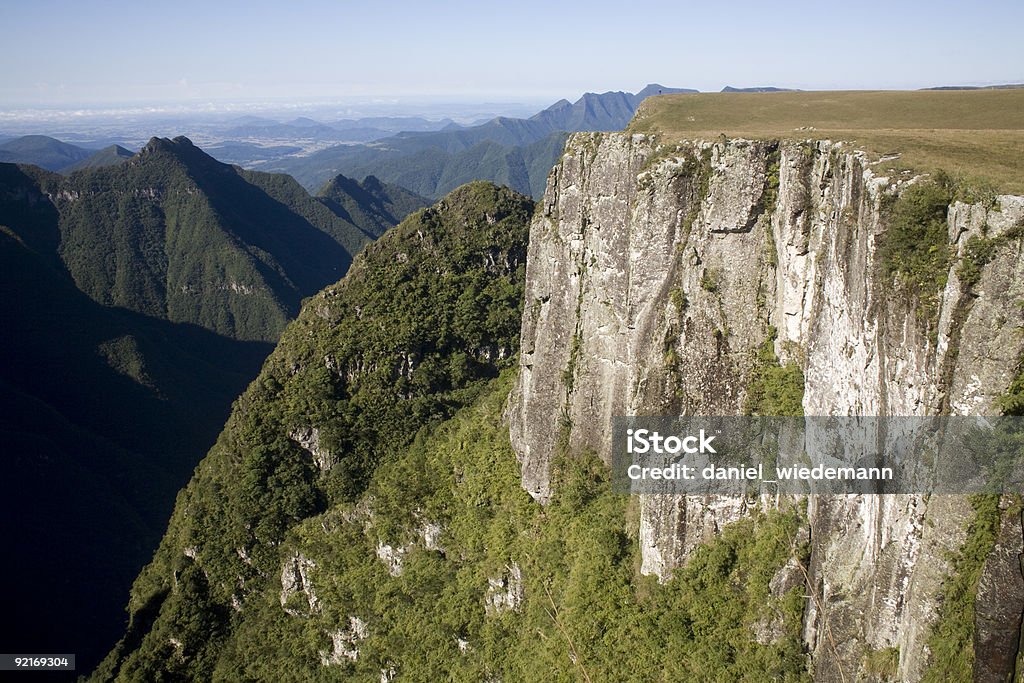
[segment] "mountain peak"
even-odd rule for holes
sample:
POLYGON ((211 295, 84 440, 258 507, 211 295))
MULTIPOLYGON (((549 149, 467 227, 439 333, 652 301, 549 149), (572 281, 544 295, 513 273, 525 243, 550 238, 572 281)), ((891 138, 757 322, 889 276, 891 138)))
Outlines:
POLYGON ((220 162, 197 146, 188 138, 184 136, 177 136, 172 139, 168 138, 153 137, 129 163, 147 164, 158 159, 167 159, 182 165, 191 173, 211 173, 220 174, 233 172, 231 165, 220 162))
POLYGON ((314 127, 323 126, 324 124, 307 117, 298 117, 286 123, 288 125, 299 127, 314 127))
POLYGON ((569 100, 563 98, 548 107, 545 111, 551 111, 573 106, 569 100))
POLYGON ((140 149, 140 156, 151 154, 172 149, 173 144, 171 140, 167 138, 153 137, 140 149))
POLYGON ((152 137, 140 151, 140 154, 161 151, 171 151, 177 149, 198 149, 189 138, 182 136, 177 136, 172 139, 170 138, 152 137))

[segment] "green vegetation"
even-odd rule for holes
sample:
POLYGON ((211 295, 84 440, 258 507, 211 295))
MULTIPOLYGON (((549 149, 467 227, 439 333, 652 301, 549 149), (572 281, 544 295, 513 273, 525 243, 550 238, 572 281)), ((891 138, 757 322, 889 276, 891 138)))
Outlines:
POLYGON ((938 299, 948 277, 951 253, 948 241, 947 214, 953 195, 953 185, 947 176, 941 175, 935 179, 914 184, 904 190, 887 209, 888 227, 879 240, 878 254, 883 275, 890 282, 895 279, 906 295, 915 298, 920 315, 929 326, 933 325, 938 312, 938 299))
MULTIPOLYGON (((719 538, 700 548, 686 567, 664 585, 636 573, 639 560, 629 498, 611 492, 606 466, 587 454, 561 458, 554 470, 557 494, 546 508, 534 503, 520 487, 518 469, 501 416, 514 375, 507 373, 482 391, 477 401, 438 427, 421 431, 415 441, 377 469, 365 495, 358 502, 338 505, 292 529, 281 545, 273 578, 248 599, 212 668, 202 657, 178 662, 168 647, 160 666, 184 674, 200 671, 211 680, 332 680, 340 676, 373 681, 392 667, 404 680, 624 680, 808 680, 800 637, 803 587, 799 585, 780 595, 771 594, 770 580, 793 557, 806 562, 806 548, 793 542, 802 515, 796 511, 766 513, 732 524, 719 538), (308 582, 318 607, 309 609, 309 593, 293 596, 290 616, 281 609, 279 574, 283 559, 300 555, 312 563, 308 582), (353 616, 366 623, 366 637, 354 643, 359 656, 325 667, 320 660, 335 651, 330 634, 348 627, 353 616), (400 571, 393 570, 376 555, 381 544, 402 549, 400 571), (763 645, 752 636, 761 627, 776 634, 763 645), (441 535, 428 544, 422 529, 435 524, 441 535), (496 595, 504 595, 511 601, 494 608, 496 595)), ((205 611, 195 609, 161 625, 163 642, 201 624, 205 611)), ((124 679, 140 672, 129 662, 120 672, 124 679)))
POLYGON ((588 267, 587 263, 581 263, 582 272, 580 274, 574 318, 576 325, 570 346, 570 352, 566 367, 562 374, 562 382, 566 389, 566 408, 563 416, 560 440, 564 437, 567 442, 571 426, 571 422, 568 416, 568 403, 575 387, 576 375, 583 342, 581 325, 582 317, 581 312, 584 299, 586 278, 584 276, 588 267))
POLYGON ((781 365, 774 349, 775 329, 770 328, 768 337, 758 350, 751 373, 751 380, 747 390, 746 411, 748 415, 767 416, 800 416, 804 414, 802 404, 804 392, 804 375, 799 365, 793 361, 781 365))
POLYGON ((972 289, 980 279, 982 269, 994 256, 998 246, 996 240, 984 238, 973 234, 964 245, 964 252, 956 272, 962 286, 966 289, 972 289))
MULTIPOLYGON (((961 264, 961 280, 974 286, 982 268, 992 256, 995 249, 1001 247, 1004 242, 1004 236, 993 239, 987 239, 979 242, 972 246, 973 237, 965 247, 965 257, 961 264)), ((1014 377, 1006 391, 996 398, 994 407, 1003 415, 1019 417, 1024 415, 1024 357, 1017 359, 1017 366, 1014 377)), ((1005 235, 1007 243, 1015 239, 1020 239, 1024 225, 1018 225, 1005 235)))
POLYGON ((582 341, 579 334, 574 334, 571 342, 569 358, 565 369, 562 375, 562 382, 566 389, 567 395, 571 395, 575 386, 576 372, 582 345, 582 341))
POLYGON ((702 289, 709 293, 718 293, 723 277, 723 273, 721 269, 716 267, 709 267, 704 269, 701 275, 699 283, 702 289))
MULTIPOLYGON (((291 528, 335 503, 354 500, 364 493, 378 465, 401 450, 423 428, 439 423, 472 401, 501 368, 511 364, 518 345, 526 240, 533 204, 529 199, 482 182, 458 189, 434 207, 416 213, 362 252, 343 281, 310 300, 265 365, 262 374, 238 401, 222 435, 179 500, 166 537, 152 564, 141 574, 132 592, 130 632, 106 665, 146 678, 167 665, 165 629, 177 629, 186 600, 175 601, 175 573, 192 562, 201 568, 204 617, 232 614, 231 604, 261 588, 267 576, 280 575, 280 544, 291 528), (300 443, 297 430, 318 429, 319 465, 300 443)), ((231 619, 217 618, 184 656, 188 662, 206 661, 232 630, 231 619)))
POLYGON ((159 391, 155 385, 146 368, 147 360, 139 347, 138 340, 132 335, 125 335, 99 343, 97 351, 106 361, 108 366, 117 372, 130 378, 138 384, 151 389, 159 391))
POLYGON ((100 150, 80 161, 68 167, 61 169, 64 174, 80 170, 115 165, 122 163, 134 156, 133 152, 119 145, 114 144, 100 150))
POLYGON ((996 399, 996 406, 1003 415, 1012 416, 1024 416, 1024 364, 1019 363, 1017 372, 1014 377, 1005 393, 996 399))
POLYGON ((846 141, 870 153, 878 163, 875 170, 881 174, 905 170, 932 173, 944 168, 981 186, 1003 193, 1024 194, 1024 181, 1020 173, 1020 159, 1024 153, 1024 90, 978 90, 974 91, 887 91, 676 94, 646 99, 628 128, 629 132, 660 133, 667 139, 694 139, 715 140, 720 135, 758 139, 826 139, 846 141))
POLYGON ((669 295, 670 301, 678 319, 682 320, 685 313, 689 305, 689 302, 685 292, 680 287, 675 287, 670 290, 669 295))
POLYGON ((688 235, 702 207, 703 202, 707 195, 709 190, 711 174, 711 158, 712 152, 711 148, 703 148, 700 153, 699 158, 688 159, 683 168, 683 174, 691 178, 690 194, 688 198, 688 210, 682 226, 684 236, 688 235))
POLYGON ((939 617, 927 642, 932 654, 928 670, 922 679, 923 683, 929 683, 952 680, 972 680, 974 659, 975 603, 978 583, 986 559, 992 552, 1000 526, 999 494, 977 494, 969 498, 976 515, 967 530, 967 538, 960 550, 949 558, 952 566, 949 576, 943 585, 939 617))
POLYGON ((990 262, 1000 248, 1017 240, 1024 236, 1024 225, 1019 225, 996 237, 988 237, 973 235, 965 243, 962 257, 957 269, 957 275, 963 288, 970 292, 980 279, 982 268, 990 262))
POLYGON ((898 674, 899 658, 899 647, 889 647, 876 650, 871 650, 864 656, 864 669, 867 674, 878 677, 884 681, 895 681, 898 674))

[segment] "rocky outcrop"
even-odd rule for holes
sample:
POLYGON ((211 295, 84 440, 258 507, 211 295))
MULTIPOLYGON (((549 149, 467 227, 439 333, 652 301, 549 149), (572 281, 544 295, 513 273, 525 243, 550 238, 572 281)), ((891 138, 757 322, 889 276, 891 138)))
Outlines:
MULTIPOLYGON (((807 415, 889 415, 985 414, 1010 383, 1023 350, 1024 269, 1018 237, 1003 240, 970 283, 961 280, 959 267, 971 236, 997 241, 1024 221, 1024 197, 1000 196, 985 204, 953 203, 948 212, 949 243, 955 256, 931 318, 914 297, 897 291, 882 277, 878 244, 887 227, 886 205, 917 179, 878 177, 865 156, 843 144, 826 141, 717 141, 664 145, 648 135, 577 134, 553 172, 530 234, 519 381, 508 408, 512 440, 521 464, 523 487, 539 501, 551 498, 551 464, 558 452, 594 451, 609 462, 613 415, 742 415, 758 349, 771 338, 780 361, 798 363, 806 376, 802 406, 807 415)), ((856 680, 870 652, 899 652, 899 680, 917 681, 928 666, 928 634, 939 612, 939 593, 953 554, 963 543, 973 510, 964 497, 910 495, 814 497, 807 502, 811 553, 805 635, 816 680, 856 680)), ((639 529, 644 572, 667 579, 699 544, 754 508, 781 504, 774 498, 642 496, 639 529)), ((988 609, 982 582, 978 617, 998 621, 977 630, 1003 652, 1020 622, 1021 601, 1006 610, 988 609)), ((986 564, 985 576, 1020 576, 1021 536, 1007 531, 986 564)))
POLYGON ((488 587, 485 597, 485 610, 487 614, 493 616, 508 611, 515 611, 519 609, 525 596, 524 586, 521 568, 518 563, 513 562, 500 577, 488 577, 488 587))
POLYGON ((301 553, 297 552, 286 560, 282 568, 281 579, 282 589, 280 595, 280 603, 284 611, 294 616, 318 612, 320 608, 320 602, 311 583, 310 574, 311 570, 315 568, 316 564, 301 553), (293 596, 299 596, 302 600, 295 600, 293 596), (298 607, 299 602, 304 602, 307 604, 298 607))
POLYGON ((369 627, 361 618, 350 616, 347 628, 335 630, 327 634, 331 640, 332 647, 331 651, 319 651, 322 666, 340 665, 348 661, 354 661, 358 659, 359 655, 358 643, 369 636, 369 627))
POLYGON ((396 577, 401 575, 403 571, 404 556, 410 548, 402 546, 396 547, 379 541, 376 547, 376 554, 378 558, 387 568, 389 575, 396 577))
POLYGON ((298 427, 289 432, 289 437, 309 453, 321 473, 326 473, 337 463, 338 457, 322 445, 320 431, 317 427, 298 427))

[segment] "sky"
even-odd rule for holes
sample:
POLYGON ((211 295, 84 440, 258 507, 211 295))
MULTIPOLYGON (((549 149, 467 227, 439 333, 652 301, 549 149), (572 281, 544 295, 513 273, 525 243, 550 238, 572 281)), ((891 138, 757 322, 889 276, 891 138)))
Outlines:
POLYGON ((199 101, 248 101, 297 98, 445 98, 478 101, 575 99, 585 91, 636 90, 651 82, 712 92, 730 86, 770 85, 806 89, 901 89, 953 84, 991 84, 1024 81, 1024 3, 1020 0, 903 2, 899 0, 788 2, 688 2, 523 0, 519 2, 294 0, 288 1, 177 0, 172 3, 75 0, 0 0, 1 53, 0 108, 199 101))

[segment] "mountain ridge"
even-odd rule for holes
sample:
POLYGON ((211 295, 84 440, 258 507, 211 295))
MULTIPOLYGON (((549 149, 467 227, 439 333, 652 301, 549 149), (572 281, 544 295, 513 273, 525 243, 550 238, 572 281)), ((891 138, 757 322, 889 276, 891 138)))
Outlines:
MULTIPOLYGON (((289 177, 244 170, 218 162, 183 137, 151 139, 137 154, 117 165, 80 171, 67 177, 47 176, 46 192, 53 197, 61 218, 61 252, 78 287, 101 303, 122 306, 175 321, 194 322, 231 337, 272 341, 295 312, 301 299, 341 276, 350 263, 352 255, 381 233, 388 219, 377 215, 363 229, 307 193, 289 177), (141 270, 118 264, 145 263, 141 270)), ((402 211, 422 202, 405 195, 402 211)))

